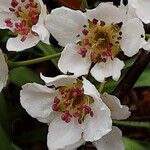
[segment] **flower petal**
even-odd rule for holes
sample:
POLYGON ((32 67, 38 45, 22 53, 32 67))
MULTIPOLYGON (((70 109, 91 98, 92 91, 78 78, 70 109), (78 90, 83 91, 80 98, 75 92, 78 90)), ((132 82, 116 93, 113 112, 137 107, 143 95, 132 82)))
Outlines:
POLYGON ((128 20, 126 23, 124 23, 121 29, 122 33, 122 40, 120 42, 121 48, 124 52, 124 54, 130 57, 131 57, 137 53, 138 53, 139 49, 143 46, 143 41, 145 33, 142 22, 137 18, 133 18, 135 19, 128 20))
POLYGON ((4 55, 3 54, 1 50, 0 48, 0 92, 4 86, 6 86, 7 81, 8 77, 8 67, 5 61, 4 55))
POLYGON ((77 142, 74 144, 66 146, 63 150, 77 150, 78 146, 79 148, 80 146, 85 144, 85 142, 82 138, 81 140, 77 142))
POLYGON ((94 146, 98 149, 96 150, 112 150, 112 146, 113 148, 113 150, 123 150, 125 149, 124 146, 122 139, 122 135, 121 130, 117 127, 114 126, 111 132, 110 132, 99 140, 95 142, 93 142, 94 146))
POLYGON ((114 58, 113 60, 109 60, 105 62, 98 63, 91 69, 91 73, 92 75, 97 81, 102 82, 106 79, 105 78, 112 76, 114 80, 118 80, 121 74, 121 71, 124 66, 124 62, 118 59, 119 58, 114 58))
POLYGON ((150 6, 149 8, 150 4, 150 1, 148 0, 129 0, 128 3, 130 5, 134 8, 135 8, 136 13, 139 18, 145 23, 147 24, 150 23, 150 14, 149 16, 150 12, 150 6))
POLYGON ((60 86, 66 86, 67 84, 71 84, 75 82, 76 82, 76 77, 75 76, 63 75, 59 75, 55 77, 46 77, 41 74, 40 75, 41 79, 45 81, 43 82, 45 82, 47 86, 52 86, 53 85, 57 87, 60 86))
POLYGON ((10 5, 10 1, 6 0, 8 1, 4 0, 1 0, 0 4, 1 2, 0 6, 0 10, 9 12, 10 5))
POLYGON ((101 94, 101 97, 103 101, 107 106, 110 110, 111 111, 111 115, 112 119, 122 120, 123 119, 127 119, 131 114, 131 112, 130 112, 128 107, 125 105, 121 105, 120 101, 116 96, 110 95, 106 93, 105 92, 102 96, 101 94))
POLYGON ((72 119, 72 121, 68 123, 67 123, 62 120, 61 119, 60 115, 59 117, 55 118, 51 123, 49 127, 49 130, 47 140, 48 148, 53 150, 54 149, 62 149, 69 145, 74 144, 80 140, 81 138, 82 129, 80 128, 79 124, 72 119))
MULTIPOLYGON (((53 110, 52 109, 52 103, 54 99, 55 96, 57 96, 57 93, 51 89, 45 86, 39 84, 33 83, 29 83, 24 85, 23 84, 20 94, 20 101, 23 108, 34 118, 36 118, 40 120, 47 118, 47 123, 48 121, 49 123, 49 118, 47 117, 51 117, 50 115, 53 110)), ((44 121, 45 123, 46 121, 46 120, 44 121)))
POLYGON ((87 10, 87 12, 86 13, 89 19, 92 20, 95 18, 95 19, 103 21, 106 23, 110 24, 112 23, 116 23, 123 22, 126 18, 126 10, 121 8, 117 8, 117 7, 110 3, 100 3, 95 9, 87 10))
POLYGON ((148 40, 144 46, 143 47, 144 50, 146 50, 150 51, 150 39, 148 39, 148 40))
POLYGON ((45 19, 47 15, 47 10, 45 5, 43 5, 43 7, 41 9, 41 14, 39 15, 39 19, 37 24, 33 26, 32 27, 32 31, 36 32, 36 34, 37 32, 41 41, 47 44, 51 44, 49 42, 50 34, 47 29, 45 25, 45 19))
POLYGON ((6 47, 7 47, 8 51, 15 51, 17 52, 22 51, 26 49, 30 48, 36 45, 40 40, 38 36, 34 36, 33 34, 28 34, 28 35, 25 41, 22 42, 21 39, 22 38, 19 34, 18 36, 14 38, 10 38, 8 39, 6 47))
POLYGON ((87 24, 87 20, 85 16, 81 11, 77 10, 72 10, 68 8, 64 7, 60 7, 62 8, 57 8, 52 10, 50 14, 46 17, 46 21, 47 27, 52 35, 57 39, 60 45, 65 47, 66 44, 71 42, 75 42, 79 40, 78 39, 77 35, 80 34, 83 28, 83 26, 87 24))
POLYGON ((58 67, 62 72, 66 74, 67 72, 74 73, 75 76, 79 76, 83 75, 88 74, 89 69, 91 65, 91 62, 89 58, 87 57, 83 57, 78 53, 79 49, 79 47, 75 44, 67 44, 62 53, 58 63, 58 67))
POLYGON ((95 86, 86 79, 83 77, 82 76, 83 80, 82 82, 83 84, 84 94, 88 95, 94 98, 99 98, 100 97, 100 93, 98 91, 95 86))
POLYGON ((106 105, 102 102, 101 103, 101 99, 100 98, 96 100, 95 99, 93 100, 97 101, 97 103, 93 103, 93 105, 91 105, 91 109, 92 109, 94 113, 94 117, 86 116, 84 122, 81 124, 84 131, 83 135, 83 139, 86 141, 94 141, 99 139, 105 135, 109 132, 111 131, 112 123, 112 121, 110 115, 110 111, 106 105), (99 100, 99 103, 98 101, 99 100))

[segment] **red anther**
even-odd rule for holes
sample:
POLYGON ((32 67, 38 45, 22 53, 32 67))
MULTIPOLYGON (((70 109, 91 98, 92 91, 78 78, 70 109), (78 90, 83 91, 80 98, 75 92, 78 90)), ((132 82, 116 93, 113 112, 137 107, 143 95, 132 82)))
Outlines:
POLYGON ((83 124, 81 123, 83 122, 81 118, 79 118, 78 121, 79 124, 83 124))
POLYGON ((79 97, 83 94, 83 90, 82 90, 78 88, 74 89, 70 92, 72 92, 71 95, 73 98, 79 97))
POLYGON ((80 114, 77 112, 76 112, 72 115, 76 118, 80 117, 80 114))
POLYGON ((20 5, 18 8, 18 12, 22 12, 20 5))
POLYGON ((57 97, 54 98, 54 103, 57 104, 61 103, 60 102, 60 99, 57 97))
POLYGON ((11 2, 11 6, 15 8, 19 3, 18 4, 17 0, 12 0, 11 2))
POLYGON ((94 18, 92 22, 96 25, 98 22, 98 20, 94 18))
POLYGON ((84 46, 89 45, 89 40, 88 39, 84 39, 83 42, 83 44, 86 45, 84 46))
POLYGON ((25 7, 27 10, 30 6, 30 4, 26 4, 25 7))
POLYGON ((85 114, 89 114, 91 112, 91 108, 90 107, 85 105, 84 108, 84 110, 85 114))
POLYGON ((93 117, 94 116, 94 112, 92 111, 90 111, 90 116, 93 117))
POLYGON ((105 22, 104 21, 100 21, 100 26, 103 26, 101 27, 105 26, 105 22))
POLYGON ((85 48, 80 48, 79 52, 78 53, 83 57, 85 57, 87 52, 87 49, 85 48))
POLYGON ((91 61, 94 61, 92 62, 96 61, 97 55, 95 52, 91 52, 91 56, 90 54, 91 61))
POLYGON ((58 104, 54 103, 52 106, 53 111, 58 111, 59 107, 58 108, 58 104))
POLYGON ((87 35, 89 31, 87 29, 83 29, 82 31, 83 35, 87 36, 85 35, 87 35))
POLYGON ((34 2, 30 2, 30 7, 34 8, 38 8, 38 3, 34 2))
POLYGON ((35 0, 29 0, 29 2, 33 2, 35 0))
POLYGON ((12 28, 13 26, 13 24, 10 18, 9 18, 5 20, 6 26, 12 28))
POLYGON ((61 119, 67 123, 69 123, 71 120, 72 115, 70 113, 66 112, 61 115, 61 119))
POLYGON ((102 58, 102 61, 105 62, 106 62, 107 59, 106 58, 102 58))
POLYGON ((102 52, 102 56, 105 57, 107 56, 107 52, 103 51, 105 52, 102 52))
POLYGON ((26 2, 24 1, 26 0, 21 0, 22 3, 26 2))
POLYGON ((22 36, 21 41, 24 42, 25 41, 27 37, 26 36, 22 36))
POLYGON ((13 8, 9 8, 10 11, 13 12, 16 10, 13 8))

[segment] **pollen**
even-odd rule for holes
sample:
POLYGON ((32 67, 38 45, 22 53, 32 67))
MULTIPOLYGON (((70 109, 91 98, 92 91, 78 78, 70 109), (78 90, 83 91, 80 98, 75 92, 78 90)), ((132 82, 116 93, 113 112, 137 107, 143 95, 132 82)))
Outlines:
POLYGON ((68 86, 64 86, 58 87, 58 91, 60 92, 60 96, 59 97, 55 97, 53 103, 52 107, 54 111, 59 112, 61 112, 61 119, 67 123, 69 123, 73 117, 74 118, 79 122, 77 123, 81 124, 84 120, 85 116, 90 115, 88 116, 93 117, 94 114, 90 106, 94 101, 92 97, 89 96, 84 94, 84 88, 83 90, 81 81, 78 80, 77 83, 74 83, 68 86))
POLYGON ((94 63, 105 62, 109 59, 113 59, 121 50, 120 45, 120 40, 123 38, 121 37, 122 33, 121 30, 122 22, 114 24, 107 24, 103 21, 98 21, 97 19, 93 19, 91 22, 89 19, 87 27, 86 25, 82 31, 82 34, 81 39, 78 43, 78 44, 80 48, 78 53, 83 57, 87 56, 86 55, 90 56, 91 61, 94 63))
POLYGON ((26 39, 28 34, 30 33, 36 35, 35 33, 31 31, 33 25, 35 25, 38 21, 41 9, 40 4, 35 0, 11 0, 10 5, 10 6, 9 10, 15 15, 17 19, 14 20, 9 18, 6 18, 5 21, 6 26, 14 30, 15 34, 17 34, 21 35, 21 39, 20 39, 23 43, 26 39))

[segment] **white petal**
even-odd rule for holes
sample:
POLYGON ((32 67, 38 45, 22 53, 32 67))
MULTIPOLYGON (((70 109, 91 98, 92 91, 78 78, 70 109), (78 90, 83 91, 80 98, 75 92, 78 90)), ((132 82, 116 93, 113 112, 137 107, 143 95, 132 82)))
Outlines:
POLYGON ((49 42, 50 34, 47 29, 45 25, 45 19, 47 15, 47 10, 45 5, 44 4, 41 10, 41 13, 39 17, 38 23, 36 25, 32 26, 32 30, 37 33, 38 33, 39 37, 41 41, 47 44, 51 44, 49 42))
POLYGON ((109 132, 111 131, 112 123, 110 111, 106 105, 102 102, 101 101, 100 97, 97 101, 96 99, 97 103, 93 103, 93 105, 91 107, 92 111, 93 109, 94 115, 93 117, 87 116, 85 118, 84 122, 81 124, 84 131, 83 136, 84 140, 87 141, 94 141, 99 139, 105 135, 109 132), (99 99, 99 103, 98 101, 99 99))
POLYGON ((60 150, 75 150, 82 145, 86 144, 85 143, 85 142, 82 138, 81 140, 77 142, 74 144, 67 146, 63 149, 60 150))
POLYGON ((6 0, 1 0, 0 5, 0 10, 9 12, 10 5, 10 1, 6 0))
POLYGON ((79 46, 75 44, 67 44, 62 53, 58 63, 58 67, 62 72, 66 74, 67 72, 74 73, 75 76, 79 76, 83 75, 88 74, 90 66, 91 66, 91 62, 89 58, 87 57, 83 57, 78 53, 79 49, 79 46))
POLYGON ((2 88, 6 86, 7 81, 8 77, 8 67, 5 60, 4 56, 0 48, 0 93, 2 89, 2 88))
POLYGON ((19 34, 18 36, 14 38, 10 38, 8 39, 6 47, 7 47, 8 51, 15 51, 17 52, 22 51, 26 49, 30 48, 36 45, 40 40, 38 36, 34 36, 33 34, 29 34, 26 39, 26 40, 22 42, 21 40, 21 36, 19 34))
POLYGON ((124 66, 124 62, 118 59, 119 58, 114 58, 113 60, 109 60, 105 62, 98 63, 91 69, 91 73, 92 75, 97 81, 102 82, 106 79, 105 78, 112 76, 112 77, 114 80, 118 80, 121 74, 121 71, 124 66))
POLYGON ((64 7, 60 7, 62 8, 57 8, 52 10, 51 12, 52 13, 47 16, 46 21, 47 27, 52 35, 56 38, 61 46, 65 46, 67 43, 74 42, 78 41, 77 35, 80 34, 83 28, 84 27, 82 26, 87 24, 87 20, 83 13, 81 11, 77 10, 72 10, 68 8, 64 7))
POLYGON ((113 150, 111 149, 116 150, 125 150, 124 145, 122 139, 122 134, 120 129, 116 127, 113 127, 112 131, 110 132, 99 140, 95 142, 93 142, 94 146, 98 149, 96 150, 113 150))
POLYGON ((99 92, 98 91, 95 86, 86 79, 83 77, 83 81, 82 82, 83 84, 84 94, 88 95, 94 98, 99 98, 100 96, 99 92))
POLYGON ((76 77, 75 76, 63 75, 59 75, 55 77, 46 77, 41 74, 40 75, 41 79, 45 81, 43 82, 45 82, 47 86, 52 86, 53 85, 57 87, 60 86, 67 86, 65 85, 71 84, 75 82, 76 82, 76 77))
POLYGON ((115 6, 109 3, 100 3, 96 8, 91 10, 87 10, 86 15, 87 13, 88 18, 91 20, 95 18, 95 19, 103 21, 106 23, 116 23, 123 22, 126 18, 126 10, 124 9, 118 8, 115 6))
POLYGON ((79 141, 81 138, 82 129, 80 128, 79 124, 72 119, 72 121, 68 123, 67 123, 62 120, 61 119, 60 115, 59 117, 55 118, 51 123, 49 127, 49 130, 47 140, 48 148, 53 150, 58 149, 62 149, 69 145, 73 144, 79 141))
POLYGON ((144 50, 146 50, 150 51, 150 38, 145 45, 143 47, 144 50))
POLYGON ((110 95, 106 93, 105 92, 102 96, 101 94, 101 97, 103 101, 107 106, 110 110, 111 111, 111 115, 112 119, 118 119, 116 120, 127 119, 131 114, 131 112, 130 112, 128 107, 125 105, 121 105, 120 101, 116 96, 110 95))
POLYGON ((139 18, 145 23, 148 24, 146 23, 150 23, 150 14, 149 16, 150 12, 150 1, 148 0, 130 0, 128 1, 129 5, 130 5, 134 8, 135 8, 136 13, 139 18))
MULTIPOLYGON (((51 117, 50 115, 53 110, 52 109, 52 103, 54 99, 55 96, 57 96, 57 93, 51 89, 45 86, 39 84, 33 83, 29 83, 24 85, 23 84, 20 94, 20 101, 22 106, 31 116, 40 120, 47 118, 47 122, 49 121, 49 118, 47 117, 51 117)), ((45 123, 46 121, 46 120, 44 121, 45 123)))
POLYGON ((123 25, 121 29, 122 33, 122 40, 120 42, 121 48, 124 52, 124 54, 130 57, 131 57, 137 53, 138 53, 139 49, 143 46, 143 39, 145 34, 144 28, 142 23, 138 18, 134 18, 134 19, 129 20, 125 23, 123 25), (141 37, 142 35, 143 37, 141 37))

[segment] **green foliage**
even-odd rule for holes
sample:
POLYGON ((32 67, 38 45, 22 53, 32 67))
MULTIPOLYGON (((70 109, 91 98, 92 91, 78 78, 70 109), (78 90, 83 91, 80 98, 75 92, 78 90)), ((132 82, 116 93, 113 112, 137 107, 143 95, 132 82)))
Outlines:
POLYGON ((10 71, 9 79, 10 81, 11 82, 19 86, 21 86, 27 83, 31 83, 33 82, 40 83, 42 84, 43 82, 37 74, 30 69, 26 67, 17 67, 19 68, 15 68, 10 71))
POLYGON ((125 150, 149 150, 148 145, 145 145, 140 143, 135 140, 124 137, 123 140, 123 141, 125 145, 125 150))

